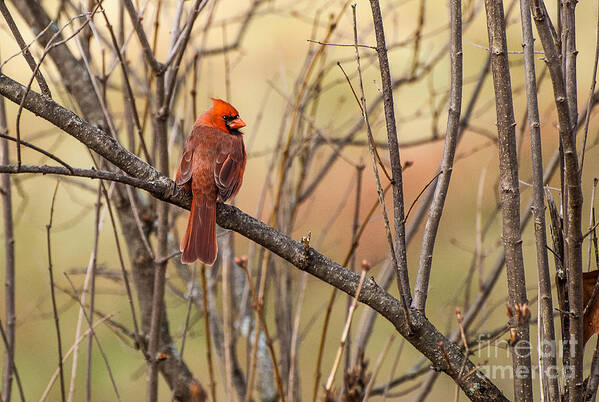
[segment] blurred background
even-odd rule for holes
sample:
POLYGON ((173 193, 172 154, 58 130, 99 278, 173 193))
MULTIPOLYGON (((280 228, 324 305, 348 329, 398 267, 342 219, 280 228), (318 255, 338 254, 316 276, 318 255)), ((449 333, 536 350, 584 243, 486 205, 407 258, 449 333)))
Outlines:
MULTIPOLYGON (((226 99, 237 108, 247 125, 244 131, 248 158, 244 184, 233 203, 245 212, 267 222, 272 212, 278 164, 272 162, 289 128, 291 113, 309 60, 320 46, 307 40, 323 41, 332 18, 341 17, 328 43, 353 44, 352 11, 344 1, 281 1, 211 0, 199 16, 181 67, 182 81, 170 112, 170 177, 174 177, 183 142, 198 114, 210 107, 210 97, 226 99), (194 55, 201 49, 220 49, 224 44, 237 43, 228 51, 203 54, 196 62, 196 80, 192 72, 194 55)), ((452 179, 436 243, 426 316, 443 332, 456 328, 455 308, 465 309, 501 251, 500 222, 497 218, 497 174, 496 121, 491 75, 487 75, 471 118, 458 145, 452 179), (464 290, 472 267, 471 286, 464 290)), ((406 210, 436 173, 443 149, 449 84, 448 9, 446 1, 401 0, 381 2, 393 80, 404 80, 394 91, 402 163, 413 162, 403 173, 406 210)), ((15 230, 17 328, 16 361, 28 400, 39 399, 56 369, 56 346, 48 277, 46 230, 56 176, 12 175, 15 230)), ((298 205, 294 220, 283 219, 282 230, 296 240, 310 232, 312 246, 341 264, 351 243, 358 166, 364 164, 359 222, 378 201, 365 130, 360 128, 306 200, 298 205)), ((326 46, 308 83, 311 91, 319 79, 319 95, 304 107, 310 123, 303 123, 303 141, 307 144, 324 137, 321 146, 292 147, 294 160, 286 174, 291 187, 305 174, 309 184, 335 150, 335 146, 361 121, 361 113, 337 62, 341 64, 358 89, 354 47, 326 46), (302 153, 310 153, 311 164, 307 173, 300 169, 302 153)), ((58 289, 70 289, 65 273, 80 287, 93 249, 96 194, 96 182, 64 178, 57 193, 52 233, 52 256, 58 289)), ((311 400, 317 352, 331 286, 308 276, 303 299, 299 297, 304 274, 275 258, 275 263, 290 273, 293 312, 301 308, 297 356, 299 400, 311 400)), ((518 3, 506 0, 510 57, 519 148, 522 209, 531 197, 530 160, 518 3)), ((95 329, 109 361, 123 401, 142 400, 145 390, 145 363, 139 351, 116 328, 101 324, 95 329)), ((464 1, 464 94, 462 111, 467 106, 489 53, 483 4, 477 0, 464 1)), ((395 329, 385 319, 377 318, 365 356, 372 369, 380 353, 385 350, 375 387, 406 373, 419 362, 420 353, 397 337, 386 351, 385 347, 395 329), (396 369, 393 362, 401 349, 396 369)), ((84 145, 43 120, 24 110, 21 120, 22 138, 59 156, 74 167, 89 168, 93 165, 84 145)), ((596 4, 581 1, 577 7, 579 111, 586 109, 592 77, 597 17, 596 4)), ((368 275, 379 276, 389 254, 381 211, 378 207, 368 222, 355 253, 356 261, 366 260, 374 267, 368 275)), ((131 317, 122 280, 101 274, 96 281, 96 309, 131 329, 131 317)), ((557 147, 556 117, 550 82, 541 54, 536 56, 544 158, 547 162, 557 147)), ((178 1, 138 1, 138 10, 145 7, 142 23, 149 33, 157 27, 157 59, 166 59, 170 29, 178 1)), ((169 262, 166 302, 172 336, 178 345, 184 328, 189 288, 177 272, 181 267, 169 262)), ((205 334, 201 309, 192 309, 184 358, 193 374, 207 388, 209 383, 205 354, 205 334)), ((506 279, 503 273, 472 329, 471 336, 505 326, 506 279)), ((592 113, 582 182, 585 200, 583 223, 588 224, 593 178, 599 176, 597 117, 592 113)), ((322 361, 323 383, 329 371, 338 347, 347 307, 346 295, 338 295, 333 308, 322 361)), ((77 301, 57 290, 64 351, 73 345, 79 309, 77 301)), ((367 103, 371 104, 380 96, 381 84, 375 50, 360 47, 367 103)), ((99 240, 97 265, 108 272, 120 270, 111 223, 105 217, 99 240)), ((95 347, 93 355, 93 401, 115 400, 103 359, 95 347)), ((536 252, 531 225, 522 232, 529 299, 536 298, 536 252)), ((141 106, 145 103, 143 59, 137 38, 132 36, 125 55, 138 80, 132 81, 141 106)), ((124 130, 124 108, 120 73, 111 75, 106 88, 107 102, 120 130, 124 130)), ((77 107, 49 58, 41 66, 57 102, 77 112, 77 107)), ((375 46, 370 7, 367 1, 357 1, 359 43, 375 46)), ((384 116, 381 104, 369 114, 383 163, 388 164, 384 116)), ((90 7, 77 1, 42 1, 43 6, 53 19, 63 3, 58 25, 63 26, 79 7, 90 7)), ((96 72, 110 69, 113 58, 110 47, 92 37, 89 44, 96 72)), ((26 85, 31 72, 20 55, 2 66, 2 73, 26 85)), ((413 400, 425 374, 391 389, 386 399, 413 400)), ((20 51, 3 20, 0 24, 0 62, 20 51)), ((488 358, 496 365, 511 364, 509 350, 491 347, 472 359, 481 363, 488 358)), ((456 389, 452 380, 441 375, 428 400, 443 400, 456 389)), ((85 399, 85 347, 81 348, 74 400, 85 399)), ((407 249, 411 280, 415 279, 422 227, 407 249)), ((272 287, 265 298, 265 313, 278 349, 272 287)), ((218 400, 233 400, 232 394, 224 390, 222 361, 215 365, 218 400)), ((173 207, 173 238, 184 230, 188 214, 173 207)), ((35 36, 10 2, 8 6, 28 44, 35 36)), ((119 0, 105 0, 102 4, 114 26, 119 18, 119 0)), ((23 147, 23 161, 27 164, 52 163, 35 152, 23 147)), ((235 234, 233 256, 248 255, 248 240, 235 234)), ((17 105, 6 101, 9 134, 14 136, 17 105)), ((237 342, 239 365, 247 367, 247 342, 237 342)), ((494 379, 509 399, 511 395, 511 379, 494 379)), ((353 324, 355 330, 368 308, 359 305, 353 324)), ((94 16, 95 29, 106 33, 105 21, 98 15, 94 16)), ((168 386, 161 382, 160 401, 172 398, 168 386)), ((48 394, 48 400, 60 400, 57 383, 48 394)), ((234 329, 241 337, 248 336, 241 319, 234 329)), ((67 45, 78 58, 80 50, 72 40, 67 45)), ((65 378, 71 377, 71 359, 66 359, 65 378)), ((37 61, 43 50, 34 44, 31 49, 37 61)), ((559 189, 559 175, 554 176, 548 186, 559 189)), ((342 370, 338 370, 335 388, 342 387, 342 370)), ((125 15, 125 37, 131 33, 129 18, 125 15)), ((531 338, 536 345, 536 325, 531 325, 531 338)), ((64 30, 67 35, 82 22, 78 21, 64 30)), ((583 256, 586 270, 588 245, 585 241, 583 256)), ((554 2, 547 3, 551 15, 555 15, 554 2)), ((15 160, 15 147, 10 145, 11 161, 15 160)), ((395 281, 388 290, 397 297, 395 281)), ((217 293, 216 306, 221 311, 221 298, 217 293)), ((420 204, 416 201, 408 225, 420 204)), ((151 142, 149 123, 144 135, 151 142)), ((192 5, 185 1, 184 17, 192 5)), ((388 211, 393 205, 388 193, 388 211)), ((536 317, 536 303, 530 307, 536 317)))

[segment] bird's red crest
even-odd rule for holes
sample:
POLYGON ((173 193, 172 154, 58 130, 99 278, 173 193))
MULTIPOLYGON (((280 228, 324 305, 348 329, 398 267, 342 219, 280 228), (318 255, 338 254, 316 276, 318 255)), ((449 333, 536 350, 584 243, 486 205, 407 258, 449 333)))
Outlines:
POLYGON ((211 111, 218 116, 224 115, 235 116, 239 114, 237 110, 231 105, 225 101, 221 99, 215 98, 210 98, 213 104, 211 111))
POLYGON ((208 110, 203 114, 199 118, 196 124, 204 125, 217 128, 227 132, 227 128, 223 119, 223 116, 228 116, 233 117, 239 115, 238 111, 231 105, 225 101, 217 98, 210 98, 213 104, 212 108, 208 110))

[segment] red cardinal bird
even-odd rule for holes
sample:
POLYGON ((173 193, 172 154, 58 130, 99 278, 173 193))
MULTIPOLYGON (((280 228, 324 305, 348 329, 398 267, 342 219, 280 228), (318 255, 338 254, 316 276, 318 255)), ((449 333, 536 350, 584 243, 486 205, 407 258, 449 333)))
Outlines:
POLYGON ((211 98, 213 106, 198 118, 186 143, 183 155, 177 171, 175 180, 178 185, 189 185, 190 179, 193 199, 186 231, 180 245, 182 263, 190 264, 197 260, 209 265, 213 264, 217 256, 216 225, 216 203, 218 199, 223 202, 236 195, 241 186, 246 162, 246 155, 242 133, 238 130, 245 126, 236 109, 224 100, 211 98))

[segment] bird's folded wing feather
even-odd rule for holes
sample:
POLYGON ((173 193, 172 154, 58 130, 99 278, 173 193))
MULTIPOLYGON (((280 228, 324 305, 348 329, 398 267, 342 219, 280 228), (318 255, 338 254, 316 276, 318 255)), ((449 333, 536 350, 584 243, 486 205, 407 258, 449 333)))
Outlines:
POLYGON ((214 176, 221 200, 225 201, 235 195, 241 186, 245 161, 243 154, 237 156, 237 152, 229 153, 225 152, 221 152, 218 156, 216 160, 214 176))
POLYGON ((200 134, 203 127, 199 126, 193 129, 186 141, 182 157, 175 177, 175 181, 178 185, 182 185, 188 182, 192 178, 193 159, 195 150, 202 145, 203 136, 200 134))
POLYGON ((193 150, 185 150, 176 173, 175 180, 176 184, 182 185, 188 182, 191 178, 192 174, 192 170, 193 150))

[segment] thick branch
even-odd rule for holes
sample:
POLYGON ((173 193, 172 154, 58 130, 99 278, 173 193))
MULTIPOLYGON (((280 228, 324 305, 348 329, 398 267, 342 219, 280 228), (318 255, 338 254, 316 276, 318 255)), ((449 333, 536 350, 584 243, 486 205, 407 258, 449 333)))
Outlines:
MULTIPOLYGON (((481 373, 463 378, 457 378, 457 367, 461 367, 465 358, 457 345, 449 341, 419 312, 410 312, 411 329, 407 324, 402 309, 402 304, 369 278, 364 284, 360 296, 360 301, 370 306, 392 323, 401 334, 432 362, 434 366, 451 375, 470 399, 478 401, 506 400, 497 387, 481 373), (443 342, 449 360, 443 357, 439 347, 439 342, 443 342)), ((174 187, 174 183, 166 177, 125 149, 116 141, 97 128, 90 125, 70 111, 34 92, 30 92, 25 101, 25 107, 70 134, 129 174, 143 181, 151 181, 153 189, 151 192, 154 197, 188 209, 191 202, 190 194, 181 186, 174 187)), ((303 244, 292 239, 232 206, 217 204, 217 223, 224 228, 236 231, 275 253, 295 266, 315 276, 348 294, 355 294, 359 280, 359 276, 330 260, 313 249, 306 252, 303 244)), ((25 91, 24 87, 5 76, 0 76, 0 94, 17 103, 25 91)), ((469 372, 476 368, 472 362, 466 359, 464 372, 469 372)), ((174 358, 169 358, 165 364, 178 361, 174 358)))
POLYGON ((568 287, 570 306, 570 364, 573 376, 569 382, 569 397, 572 402, 582 399, 583 389, 583 354, 582 325, 583 309, 582 284, 582 206, 583 200, 577 154, 575 143, 575 128, 574 123, 571 119, 573 113, 569 108, 565 82, 561 67, 560 58, 551 31, 550 21, 542 0, 532 0, 532 12, 536 26, 543 48, 552 83, 558 118, 560 139, 563 146, 564 170, 567 204, 564 216, 566 231, 565 236, 567 261, 565 265, 568 277, 568 287))
POLYGON ((532 379, 529 336, 529 329, 525 277, 520 226, 520 200, 515 125, 511 83, 507 50, 506 29, 504 12, 502 2, 497 0, 485 0, 489 46, 491 50, 491 65, 493 76, 499 145, 500 197, 502 212, 502 231, 508 286, 508 307, 514 311, 510 316, 510 328, 514 331, 512 341, 512 357, 514 374, 514 393, 516 401, 532 401, 532 379))

